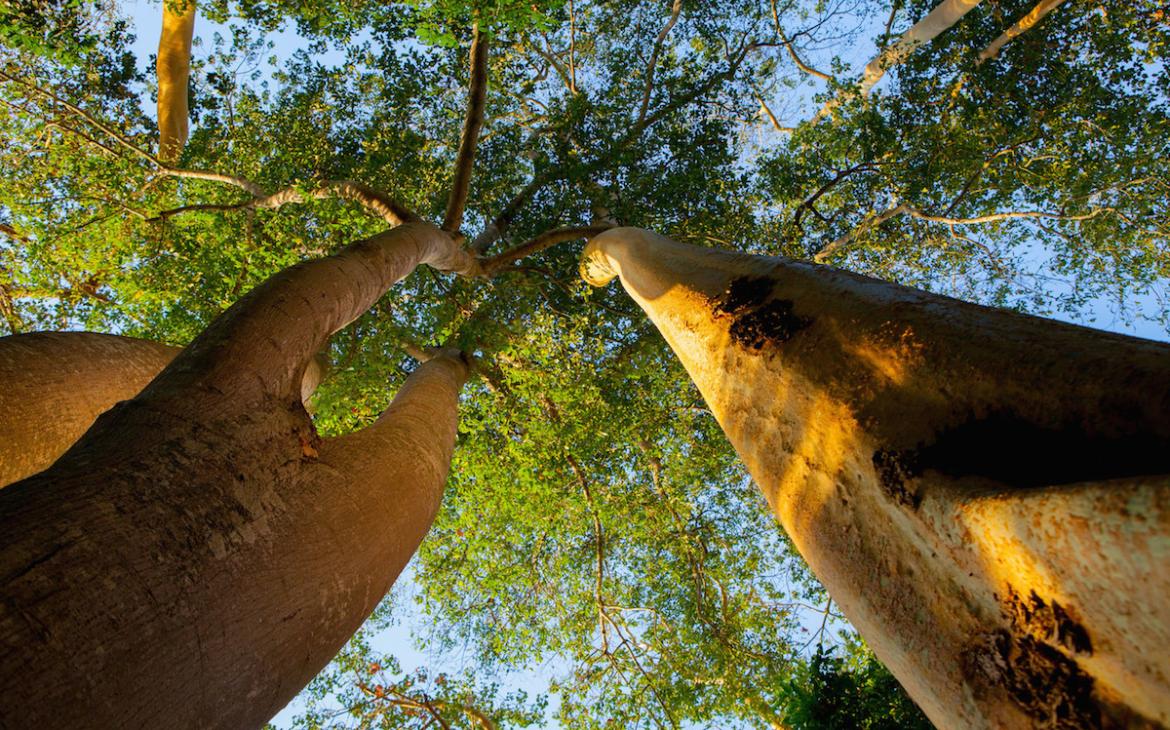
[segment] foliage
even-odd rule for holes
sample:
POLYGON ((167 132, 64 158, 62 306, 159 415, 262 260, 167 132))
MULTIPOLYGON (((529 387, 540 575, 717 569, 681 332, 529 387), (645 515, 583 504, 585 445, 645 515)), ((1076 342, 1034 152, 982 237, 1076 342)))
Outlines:
POLYGON ((793 730, 927 730, 932 727, 886 669, 873 656, 859 640, 850 640, 844 644, 840 653, 834 648, 818 647, 811 660, 792 680, 793 696, 784 719, 793 730))
MULTIPOLYGON (((155 160, 149 63, 130 54, 128 26, 110 16, 93 28, 98 42, 72 49, 83 64, 10 40, 0 55, 0 309, 6 330, 89 328, 184 343, 243 292, 275 271, 384 229, 385 222, 356 203, 316 193, 329 181, 355 180, 386 193, 432 222, 443 217, 465 106, 471 23, 490 37, 488 100, 463 231, 471 241, 495 224, 503 233, 487 253, 498 253, 552 228, 610 222, 648 227, 685 242, 805 258, 827 247, 832 264, 981 301, 1088 317, 1107 296, 1124 317, 1167 321, 1161 295, 1168 269, 1166 22, 1150 2, 1070 2, 982 66, 973 59, 1029 3, 984 3, 959 25, 911 56, 866 100, 849 93, 872 38, 882 39, 891 7, 874 1, 684 3, 673 26, 668 2, 360 2, 203 2, 191 92, 193 132, 178 167, 221 176, 178 176, 155 160), (303 201, 268 208, 240 180, 270 192, 297 190, 303 201), (292 21, 299 48, 274 46, 273 32, 292 21), (760 104, 797 127, 790 133, 773 130, 760 104), (841 102, 815 124, 813 113, 829 97, 841 102), (786 42, 798 56, 832 80, 804 72, 786 42), (908 208, 877 225, 876 215, 902 204, 908 208), (1031 210, 1045 216, 975 219, 1031 210)), ((452 723, 472 724, 473 715, 439 708, 478 707, 502 726, 532 724, 549 712, 572 727, 885 726, 922 722, 860 643, 808 657, 799 638, 808 606, 825 602, 666 344, 616 287, 589 292, 578 281, 573 243, 534 253, 489 279, 462 279, 419 270, 331 341, 329 375, 315 398, 317 428, 344 434, 376 417, 413 365, 413 348, 453 341, 479 355, 478 373, 465 389, 456 457, 441 514, 418 559, 420 639, 449 670, 405 671, 359 636, 312 686, 301 726, 425 724, 432 708, 452 723), (495 676, 548 666, 550 703, 508 693, 495 676)), ((893 7, 891 35, 921 17, 931 3, 916 0, 893 7)))

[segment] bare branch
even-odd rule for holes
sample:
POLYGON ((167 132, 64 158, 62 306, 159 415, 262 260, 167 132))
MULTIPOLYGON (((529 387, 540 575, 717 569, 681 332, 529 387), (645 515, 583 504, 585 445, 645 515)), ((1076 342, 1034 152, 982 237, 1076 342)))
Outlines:
MULTIPOLYGON (((866 96, 884 75, 888 69, 904 61, 916 48, 929 42, 952 26, 977 5, 982 0, 943 0, 924 17, 901 35, 896 41, 885 48, 867 64, 855 92, 862 97, 866 96)), ((811 121, 815 123, 829 114, 842 101, 839 95, 826 102, 811 121)))
POLYGON ((824 263, 827 258, 842 248, 848 245, 861 235, 871 229, 882 224, 889 219, 906 212, 908 204, 902 203, 868 219, 852 231, 825 245, 813 255, 812 260, 817 263, 824 263))
POLYGON ((477 24, 474 28, 470 52, 470 73, 468 106, 455 165, 455 171, 442 229, 454 233, 460 229, 469 188, 480 130, 483 124, 487 85, 488 40, 483 37, 477 24))
POLYGON ((771 0, 771 9, 775 27, 778 35, 797 67, 806 73, 827 81, 835 80, 833 76, 817 70, 805 63, 798 55, 791 41, 784 32, 780 23, 776 0, 771 0))
POLYGON ((646 117, 653 87, 654 77, 657 61, 666 38, 676 23, 681 13, 682 5, 682 0, 674 0, 671 10, 671 14, 667 22, 657 36, 653 50, 645 72, 645 84, 641 106, 635 123, 641 123, 646 117))
POLYGON ((612 225, 595 225, 591 226, 566 227, 549 230, 522 244, 516 246, 496 256, 481 261, 482 275, 489 276, 525 257, 546 249, 557 244, 583 238, 590 238, 613 227, 612 225))
POLYGON ((250 187, 244 188, 257 195, 253 199, 233 204, 194 204, 163 211, 150 220, 163 220, 183 213, 197 211, 222 211, 268 209, 273 210, 291 203, 302 203, 309 199, 323 199, 336 197, 357 202, 393 226, 420 220, 414 213, 385 193, 359 182, 349 180, 331 181, 306 194, 295 188, 290 187, 269 195, 253 183, 244 179, 210 173, 190 174, 194 171, 167 171, 184 173, 182 177, 196 177, 200 179, 216 180, 239 186, 242 182, 250 187))

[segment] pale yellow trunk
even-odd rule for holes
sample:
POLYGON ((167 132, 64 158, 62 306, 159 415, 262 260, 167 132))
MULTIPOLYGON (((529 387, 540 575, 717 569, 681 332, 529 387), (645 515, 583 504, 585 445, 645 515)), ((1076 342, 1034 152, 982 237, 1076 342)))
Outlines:
POLYGON ((856 627, 933 721, 941 727, 1087 727, 1170 721, 1170 481, 1170 347, 980 307, 815 265, 691 247, 636 229, 615 229, 591 240, 581 270, 597 286, 617 275, 678 355, 800 552, 856 627))
POLYGON ((163 0, 163 20, 156 65, 158 85, 159 158, 165 162, 173 162, 178 158, 188 138, 188 86, 191 49, 196 12, 196 0, 183 0, 163 0))
MULTIPOLYGON (((982 1, 980 0, 943 0, 924 17, 901 35, 897 40, 885 48, 865 66, 858 88, 858 93, 863 96, 868 95, 872 89, 885 74, 888 69, 901 63, 920 46, 928 43, 952 26, 982 1)), ((814 118, 814 122, 829 114, 840 102, 840 98, 833 98, 824 105, 814 118)))

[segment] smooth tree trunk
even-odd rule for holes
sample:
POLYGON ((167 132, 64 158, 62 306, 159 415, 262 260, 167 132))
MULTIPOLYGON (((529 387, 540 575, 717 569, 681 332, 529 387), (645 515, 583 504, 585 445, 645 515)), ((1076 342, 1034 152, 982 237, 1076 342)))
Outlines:
POLYGON ((684 245, 645 231, 624 228, 598 235, 586 248, 581 272, 595 286, 619 276, 625 289, 650 316, 685 366, 801 554, 869 644, 933 721, 942 728, 1027 727, 1086 728, 1170 724, 1170 424, 1170 346, 983 307, 804 262, 736 254, 684 245))
POLYGON ((450 237, 429 224, 411 223, 349 247, 337 255, 293 267, 267 280, 217 319, 134 399, 115 406, 51 467, 0 492, 0 727, 121 727, 256 728, 278 711, 330 660, 380 600, 422 540, 438 508, 455 436, 457 396, 468 370, 459 353, 441 353, 415 371, 376 424, 346 437, 322 440, 301 403, 302 373, 330 335, 365 311, 388 287, 422 262, 447 270, 461 255, 450 237))
POLYGON ((0 487, 41 471, 52 463, 90 427, 98 416, 118 402, 132 398, 174 358, 180 349, 146 340, 87 332, 37 332, 0 337, 0 487))
POLYGON ((196 12, 196 0, 163 0, 163 19, 156 64, 158 87, 157 115, 159 128, 159 159, 165 162, 173 162, 177 160, 188 138, 188 89, 191 50, 196 12))
MULTIPOLYGON (((982 0, 944 0, 866 64, 856 92, 862 96, 867 96, 890 68, 903 62, 920 46, 930 42, 939 35, 954 25, 979 4, 982 0)), ((835 97, 823 105, 814 118, 814 122, 828 115, 841 99, 835 97)))

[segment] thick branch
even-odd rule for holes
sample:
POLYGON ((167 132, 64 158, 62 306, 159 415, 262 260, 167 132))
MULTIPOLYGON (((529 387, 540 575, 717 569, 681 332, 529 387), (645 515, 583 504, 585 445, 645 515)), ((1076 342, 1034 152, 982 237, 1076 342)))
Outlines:
POLYGON ((172 162, 178 158, 188 137, 188 89, 191 49, 196 11, 196 0, 163 0, 163 19, 156 66, 158 85, 158 100, 157 113, 159 129, 159 158, 164 161, 172 162))
MULTIPOLYGON (((891 67, 901 63, 918 47, 929 42, 952 26, 977 5, 982 0, 943 0, 923 18, 906 31, 893 43, 884 49, 866 65, 856 91, 859 96, 866 96, 891 67)), ((842 100, 839 95, 827 101, 811 121, 815 123, 830 113, 842 100)))
POLYGON ((979 54, 977 61, 977 66, 988 60, 996 58, 1004 45, 1029 30, 1036 25, 1051 11, 1061 4, 1065 0, 1041 0, 1033 9, 998 37, 979 54))
POLYGON ((483 123, 487 84, 488 40, 482 36, 477 24, 474 29, 470 52, 471 63, 468 106, 455 165, 455 171, 442 230, 454 232, 460 229, 469 188, 479 134, 483 123))

